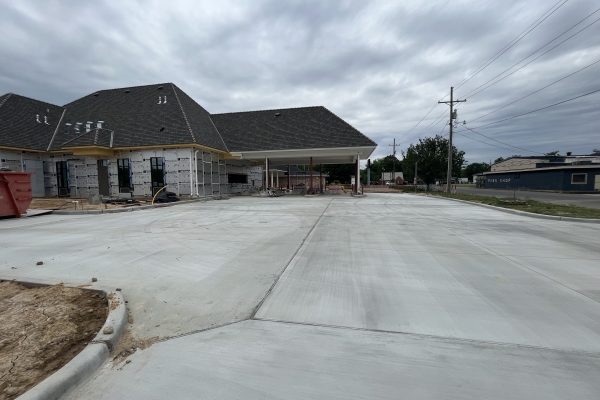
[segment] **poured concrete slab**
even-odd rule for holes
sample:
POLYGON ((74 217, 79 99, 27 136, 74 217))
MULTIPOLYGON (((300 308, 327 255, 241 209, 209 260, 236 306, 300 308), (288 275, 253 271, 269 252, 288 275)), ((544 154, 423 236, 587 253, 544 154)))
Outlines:
POLYGON ((134 322, 132 326, 135 335, 140 337, 171 336, 248 318, 294 253, 330 200, 314 198, 307 201, 301 198, 272 199, 234 198, 229 200, 185 204, 130 213, 82 216, 52 215, 0 221, 0 278, 12 278, 46 282, 121 288, 127 299, 134 322), (36 266, 36 261, 43 261, 44 265, 36 266), (97 283, 92 283, 92 277, 99 279, 97 283))
POLYGON ((597 378, 600 367, 600 358, 596 355, 576 354, 516 346, 505 346, 487 343, 449 340, 413 335, 404 335, 255 321, 246 321, 225 327, 160 343, 133 355, 129 364, 105 368, 91 381, 78 388, 67 399, 207 399, 415 399, 595 399, 600 392, 600 382, 597 378))
MULTIPOLYGON (((471 206, 439 199, 413 196, 378 195, 359 203, 341 200, 327 210, 318 225, 258 312, 257 317, 263 319, 403 332, 585 351, 600 351, 600 303, 576 289, 584 286, 583 280, 593 278, 596 283, 600 274, 600 247, 591 238, 600 236, 600 226, 541 220, 485 210, 486 219, 471 206), (542 272, 552 267, 554 279, 542 272), (560 259, 562 267, 547 259, 560 259)), ((588 285, 585 290, 597 293, 588 285)))
POLYGON ((95 378, 76 390, 70 398, 103 399, 291 398, 542 399, 600 399, 600 305, 597 293, 600 281, 600 225, 536 219, 437 198, 394 194, 372 194, 363 198, 336 197, 324 198, 238 198, 226 201, 180 205, 168 208, 101 216, 50 216, 0 221, 0 277, 86 284, 97 276, 99 285, 122 288, 132 311, 135 336, 169 338, 131 356, 129 364, 107 364, 95 378), (258 310, 258 318, 286 321, 251 320, 197 333, 201 329, 250 318, 276 281, 272 291, 258 310))

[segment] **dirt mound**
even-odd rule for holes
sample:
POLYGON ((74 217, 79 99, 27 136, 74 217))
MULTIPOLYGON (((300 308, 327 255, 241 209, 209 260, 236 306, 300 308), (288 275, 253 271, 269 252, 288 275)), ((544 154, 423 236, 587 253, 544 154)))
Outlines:
POLYGON ((95 337, 107 318, 107 300, 105 294, 77 288, 66 288, 61 285, 31 288, 12 282, 0 282, 0 400, 6 400, 15 398, 63 366, 82 350, 95 337))

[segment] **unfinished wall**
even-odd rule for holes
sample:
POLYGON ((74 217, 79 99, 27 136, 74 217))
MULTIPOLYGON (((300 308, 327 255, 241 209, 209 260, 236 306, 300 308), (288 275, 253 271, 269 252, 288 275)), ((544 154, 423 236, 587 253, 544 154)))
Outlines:
MULTIPOLYGON (((150 157, 164 157, 164 179, 168 190, 184 197, 193 196, 207 197, 224 194, 251 191, 254 182, 254 188, 260 188, 262 184, 262 167, 253 166, 233 161, 225 161, 219 154, 203 151, 199 151, 194 155, 194 149, 183 148, 179 149, 139 150, 117 152, 113 157, 107 159, 109 178, 109 192, 112 197, 148 197, 152 196, 150 165, 150 157), (132 193, 119 193, 118 170, 118 158, 128 158, 130 162, 132 193), (228 173, 248 174, 248 184, 228 184, 228 173), (190 160, 192 165, 192 179, 190 191, 190 160)), ((0 151, 0 166, 17 171, 37 171, 38 180, 34 184, 34 196, 46 196, 53 197, 58 195, 56 161, 67 161, 69 193, 70 197, 88 198, 99 193, 98 176, 98 160, 105 158, 76 156, 66 153, 50 154, 0 151)))
POLYGON ((98 194, 98 180, 97 159, 92 157, 77 157, 70 154, 52 154, 45 157, 43 164, 45 191, 45 195, 52 197, 58 195, 57 176, 56 162, 61 161, 66 161, 68 168, 68 177, 69 197, 86 198, 98 194))
POLYGON ((43 163, 44 156, 40 153, 0 150, 0 168, 7 168, 13 171, 20 171, 31 172, 32 194, 35 197, 43 197, 45 194, 44 182, 43 163))
POLYGON ((158 149, 156 150, 139 150, 125 151, 117 153, 115 157, 110 160, 109 168, 110 178, 110 187, 111 195, 115 196, 119 195, 117 159, 124 158, 130 159, 131 178, 131 182, 133 186, 133 196, 140 196, 149 197, 152 195, 151 180, 151 168, 150 159, 153 157, 160 157, 164 158, 164 182, 167 187, 167 190, 175 193, 180 196, 189 196, 191 192, 190 189, 190 159, 192 154, 190 149, 158 149))
MULTIPOLYGON (((240 183, 227 183, 227 193, 237 193, 252 192, 261 188, 263 181, 263 170, 262 166, 253 166, 234 161, 227 161, 227 173, 238 174, 244 174, 248 176, 248 180, 246 184, 240 183)), ((225 182, 228 182, 227 177, 225 177, 225 182)))
POLYGON ((163 157, 165 162, 165 182, 168 190, 180 196, 196 196, 205 197, 227 193, 227 183, 226 166, 221 156, 215 153, 200 151, 196 153, 194 149, 184 148, 180 149, 170 149, 120 152, 111 162, 115 165, 110 167, 111 181, 111 193, 118 193, 117 158, 129 158, 134 196, 151 196, 150 157, 163 157), (190 182, 190 164, 192 171, 190 182))

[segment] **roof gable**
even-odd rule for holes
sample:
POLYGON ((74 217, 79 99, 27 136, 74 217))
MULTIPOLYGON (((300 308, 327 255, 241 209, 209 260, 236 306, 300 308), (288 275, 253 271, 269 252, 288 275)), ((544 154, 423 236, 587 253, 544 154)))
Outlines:
POLYGON ((97 128, 98 121, 102 121, 101 127, 115 132, 115 147, 122 147, 148 145, 185 144, 193 143, 191 135, 186 125, 170 84, 158 84, 137 87, 102 90, 85 96, 64 106, 67 110, 62 124, 52 145, 52 149, 60 149, 62 144, 86 132, 86 124, 90 124, 90 129, 97 128))
POLYGON ((212 114, 212 119, 223 137, 230 151, 252 151, 320 148, 339 148, 377 146, 374 142, 349 124, 324 107, 320 106, 218 114, 212 114))
POLYGON ((211 121, 208 113, 181 90, 171 83, 163 83, 136 87, 102 90, 81 98, 65 105, 67 111, 63 122, 52 145, 52 149, 58 149, 66 142, 86 132, 86 124, 90 123, 90 129, 96 129, 98 121, 102 121, 100 128, 114 132, 114 147, 156 146, 182 144, 200 144, 222 150, 226 149, 219 136, 211 121), (79 130, 74 128, 79 122, 79 130))

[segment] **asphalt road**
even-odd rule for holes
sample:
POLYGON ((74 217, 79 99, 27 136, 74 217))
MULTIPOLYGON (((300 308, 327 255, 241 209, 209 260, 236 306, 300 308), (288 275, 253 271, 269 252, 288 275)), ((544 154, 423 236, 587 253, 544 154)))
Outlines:
POLYGON ((572 205, 591 208, 600 208, 600 193, 592 194, 582 194, 551 192, 547 192, 520 190, 515 191, 511 190, 491 189, 479 188, 468 186, 457 186, 456 191, 460 193, 508 198, 515 196, 520 199, 528 199, 564 205, 572 205))
POLYGON ((52 216, 0 221, 0 277, 87 284, 92 276, 99 276, 96 285, 121 286, 134 315, 132 329, 136 336, 161 336, 163 340, 130 356, 128 364, 106 364, 94 377, 67 394, 66 399, 300 399, 315 398, 348 399, 600 399, 600 256, 600 224, 537 219, 438 198, 401 194, 370 194, 366 198, 334 197, 239 198, 121 214, 71 217, 52 216), (46 261, 42 267, 34 265, 37 259, 46 261))

